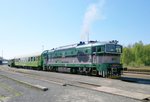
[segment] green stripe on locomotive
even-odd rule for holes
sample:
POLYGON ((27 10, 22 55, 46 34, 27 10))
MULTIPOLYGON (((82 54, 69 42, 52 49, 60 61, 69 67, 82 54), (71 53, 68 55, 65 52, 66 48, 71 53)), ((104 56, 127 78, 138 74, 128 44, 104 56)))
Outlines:
POLYGON ((94 67, 92 68, 97 67, 95 65, 91 64, 68 64, 64 63, 66 64, 62 63, 54 63, 56 64, 51 64, 48 66, 57 67, 64 67, 77 68, 77 67, 84 68, 91 68, 94 67))
POLYGON ((56 50, 49 52, 49 56, 50 58, 54 58, 67 57, 77 56, 78 54, 78 52, 83 52, 85 54, 91 54, 91 52, 92 52, 90 47, 86 47, 84 48, 77 48, 79 49, 75 48, 72 48, 60 50, 56 50))

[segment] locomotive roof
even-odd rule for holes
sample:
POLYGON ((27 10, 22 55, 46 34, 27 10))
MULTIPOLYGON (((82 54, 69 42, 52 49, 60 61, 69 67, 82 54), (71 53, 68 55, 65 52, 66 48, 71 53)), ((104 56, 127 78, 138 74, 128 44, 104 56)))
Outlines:
MULTIPOLYGON (((54 49, 49 50, 49 52, 52 52, 56 50, 62 50, 72 48, 80 48, 89 47, 102 45, 109 44, 115 44, 117 43, 111 42, 98 42, 98 41, 94 43, 84 43, 83 45, 83 41, 81 45, 77 44, 67 45, 68 46, 63 46, 56 48, 52 48, 54 49)), ((118 45, 119 44, 117 44, 117 45, 118 45)))
POLYGON ((96 43, 89 43, 84 45, 78 46, 76 48, 89 47, 95 46, 109 44, 106 42, 98 42, 96 43))

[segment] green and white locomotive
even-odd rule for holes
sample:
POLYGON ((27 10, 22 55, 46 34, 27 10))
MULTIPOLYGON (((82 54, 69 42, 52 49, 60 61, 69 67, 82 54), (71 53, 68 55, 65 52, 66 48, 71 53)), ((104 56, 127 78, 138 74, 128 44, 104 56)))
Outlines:
POLYGON ((23 66, 37 68, 42 70, 46 70, 62 72, 66 72, 83 74, 100 76, 105 77, 113 77, 120 76, 122 72, 122 65, 120 62, 120 58, 122 51, 122 46, 118 44, 117 45, 117 41, 106 42, 90 41, 88 43, 82 42, 78 43, 80 44, 76 44, 65 46, 64 46, 50 50, 47 50, 45 51, 41 54, 37 56, 32 56, 14 59, 14 66, 19 66, 19 67, 23 66), (24 63, 21 63, 21 61, 24 61, 24 63))

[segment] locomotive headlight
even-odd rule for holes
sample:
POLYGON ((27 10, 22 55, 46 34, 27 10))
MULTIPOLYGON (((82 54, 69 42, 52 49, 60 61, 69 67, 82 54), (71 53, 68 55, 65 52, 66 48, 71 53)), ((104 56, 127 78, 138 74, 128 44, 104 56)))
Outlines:
POLYGON ((118 65, 113 64, 111 67, 112 71, 113 72, 117 72, 118 65))

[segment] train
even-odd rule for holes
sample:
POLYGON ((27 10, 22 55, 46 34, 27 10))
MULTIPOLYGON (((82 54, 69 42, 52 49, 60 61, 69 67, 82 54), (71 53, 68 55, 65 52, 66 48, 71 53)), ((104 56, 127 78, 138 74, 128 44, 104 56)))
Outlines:
POLYGON ((86 43, 81 41, 80 43, 65 46, 57 47, 59 48, 54 48, 50 50, 46 50, 41 53, 33 55, 17 57, 10 60, 9 59, 8 66, 12 67, 25 68, 30 68, 38 70, 52 71, 57 72, 65 72, 77 74, 93 75, 97 76, 106 77, 117 77, 121 76, 123 68, 122 63, 121 65, 120 59, 123 47, 119 44, 118 45, 118 41, 114 40, 112 41, 106 42, 92 41, 86 42, 86 43))

